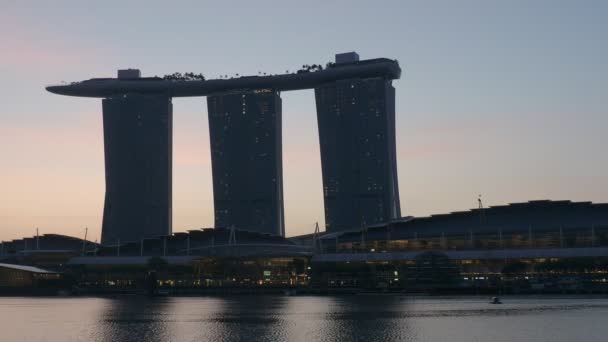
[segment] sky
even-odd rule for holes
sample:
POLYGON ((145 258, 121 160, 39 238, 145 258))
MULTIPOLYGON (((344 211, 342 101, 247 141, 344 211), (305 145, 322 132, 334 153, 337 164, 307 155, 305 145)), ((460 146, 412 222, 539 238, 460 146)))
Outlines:
MULTIPOLYGON (((357 51, 363 59, 385 57, 399 60, 404 74, 392 84, 396 87, 398 174, 403 215, 421 216, 475 208, 480 193, 486 206, 542 199, 608 202, 608 135, 608 1, 466 1, 330 1, 178 1, 54 1, 0 0, 0 241, 42 233, 58 233, 82 237, 86 226, 92 239, 100 239, 103 204, 104 172, 101 100, 59 96, 44 91, 47 84, 113 76, 118 68, 138 68, 147 76, 191 71, 212 78, 226 74, 282 73, 305 64, 323 64, 333 60, 335 53, 357 51)), ((316 222, 324 224, 319 146, 313 90, 283 92, 284 182, 287 236, 311 233, 316 222)), ((213 226, 213 201, 206 100, 202 98, 174 99, 173 224, 174 232, 213 226)))

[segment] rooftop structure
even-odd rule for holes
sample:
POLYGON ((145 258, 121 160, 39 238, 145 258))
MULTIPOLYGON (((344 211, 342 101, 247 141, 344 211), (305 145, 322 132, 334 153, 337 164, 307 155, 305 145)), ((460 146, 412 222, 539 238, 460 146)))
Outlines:
POLYGON ((359 55, 355 52, 346 52, 348 53, 344 53, 336 54, 335 58, 336 64, 349 63, 358 62, 359 60, 359 55))
POLYGON ((90 249, 94 248, 98 245, 91 241, 86 241, 79 238, 57 234, 44 234, 39 236, 27 237, 21 239, 17 239, 9 241, 4 241, 0 242, 0 257, 3 257, 15 255, 22 255, 34 253, 43 253, 56 252, 60 253, 69 252, 75 252, 80 253, 83 249, 83 247, 90 249))
POLYGON ((141 71, 138 69, 120 69, 122 70, 118 70, 117 77, 119 79, 136 79, 141 78, 141 71))
MULTIPOLYGON (((597 247, 608 247, 608 204, 597 204, 589 202, 554 201, 544 200, 512 204, 452 213, 400 220, 370 226, 362 229, 333 233, 327 233, 319 238, 322 250, 329 253, 342 252, 394 252, 510 250, 572 248, 585 249, 597 247)), ((306 244, 306 236, 292 238, 295 243, 306 244)))
POLYGON ((53 271, 42 269, 37 267, 31 266, 12 264, 0 263, 0 268, 11 269, 11 270, 22 271, 33 273, 44 274, 53 274, 58 273, 53 271))
POLYGON ((171 235, 145 239, 137 242, 123 243, 119 245, 105 245, 94 251, 90 251, 87 255, 91 256, 106 257, 175 256, 235 256, 256 255, 260 256, 279 255, 311 255, 311 249, 307 246, 299 246, 276 234, 267 234, 245 230, 217 228, 205 228, 175 233, 171 235))
POLYGON ((174 97, 182 97, 205 96, 216 93, 228 92, 243 89, 273 89, 279 91, 287 91, 313 88, 323 84, 351 78, 371 78, 378 77, 388 79, 398 79, 401 75, 401 70, 397 61, 383 58, 336 64, 325 69, 313 72, 293 73, 265 76, 244 76, 228 79, 192 80, 167 80, 159 77, 137 78, 94 78, 89 80, 60 85, 53 85, 46 88, 49 92, 61 95, 103 98, 129 93, 159 93, 174 97))

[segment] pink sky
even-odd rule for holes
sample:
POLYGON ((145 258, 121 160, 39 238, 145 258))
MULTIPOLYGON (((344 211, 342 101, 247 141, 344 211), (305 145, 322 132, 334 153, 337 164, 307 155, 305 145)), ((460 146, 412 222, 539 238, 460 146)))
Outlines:
MULTIPOLYGON (((431 4, 416 6, 399 1, 385 3, 380 17, 374 2, 361 2, 351 8, 352 15, 344 15, 342 7, 322 1, 296 8, 276 5, 254 17, 250 15, 251 7, 215 2, 211 5, 201 2, 197 11, 171 1, 143 7, 121 2, 55 2, 8 1, 0 3, 0 71, 4 77, 0 97, 0 241, 34 234, 35 230, 81 236, 86 226, 94 238, 99 238, 104 191, 103 148, 100 100, 55 96, 44 91, 45 84, 111 76, 118 68, 139 67, 146 75, 190 71, 216 75, 234 72, 255 74, 259 70, 277 73, 304 64, 328 62, 336 52, 357 50, 363 58, 387 57, 399 59, 404 72, 402 79, 394 82, 397 94, 397 142, 400 191, 403 215, 423 215, 473 208, 480 192, 488 206, 535 199, 608 201, 608 159, 605 152, 607 59, 605 11, 581 5, 566 9, 556 6, 511 7, 485 2, 471 8, 431 4)), ((316 221, 323 223, 321 172, 313 91, 283 92, 285 205, 288 236, 311 232, 316 221)), ((174 232, 213 225, 211 170, 205 99, 175 99, 174 110, 174 232)))

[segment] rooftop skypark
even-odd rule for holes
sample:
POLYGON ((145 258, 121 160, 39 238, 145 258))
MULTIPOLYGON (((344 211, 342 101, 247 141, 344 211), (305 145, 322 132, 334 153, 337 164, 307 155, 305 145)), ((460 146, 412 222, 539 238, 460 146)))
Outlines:
POLYGON ((119 94, 135 92, 140 93, 162 93, 172 97, 184 97, 201 96, 235 90, 250 89, 273 89, 279 91, 284 91, 314 88, 326 83, 355 78, 369 78, 400 79, 401 71, 398 61, 384 58, 374 59, 350 62, 328 63, 325 69, 318 65, 306 65, 301 69, 293 73, 289 73, 273 75, 261 75, 239 76, 232 78, 207 79, 201 74, 187 73, 183 74, 177 73, 162 77, 153 77, 143 78, 137 73, 127 74, 123 77, 113 78, 95 78, 83 81, 66 84, 48 86, 46 89, 50 92, 61 95, 102 98, 119 94))

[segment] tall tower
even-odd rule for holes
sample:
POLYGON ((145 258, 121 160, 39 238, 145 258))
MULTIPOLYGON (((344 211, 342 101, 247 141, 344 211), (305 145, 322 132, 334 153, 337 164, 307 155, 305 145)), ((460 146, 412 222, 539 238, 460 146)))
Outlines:
MULTIPOLYGON (((363 226, 387 221, 401 217, 397 175, 395 128, 395 92, 390 79, 376 77, 374 78, 356 78, 335 81, 315 88, 323 178, 326 231, 330 232, 361 228, 363 226)), ((336 56, 335 68, 359 63, 357 54, 351 53, 336 56)))
POLYGON ((170 97, 158 94, 146 95, 132 93, 114 96, 103 99, 103 113, 106 189, 101 244, 112 244, 137 241, 143 238, 149 238, 172 234, 172 102, 170 97))
POLYGON ((284 216, 282 170, 282 102, 278 92, 271 90, 256 90, 208 96, 207 100, 211 145, 215 222, 216 227, 234 227, 239 229, 284 236, 284 216))

